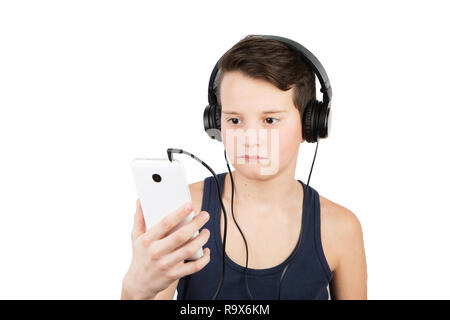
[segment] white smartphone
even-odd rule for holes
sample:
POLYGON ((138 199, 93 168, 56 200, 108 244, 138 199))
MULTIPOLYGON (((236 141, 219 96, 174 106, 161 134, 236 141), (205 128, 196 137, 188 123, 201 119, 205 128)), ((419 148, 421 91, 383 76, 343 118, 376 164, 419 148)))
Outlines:
MULTIPOLYGON (((171 213, 187 202, 191 200, 188 182, 187 181, 185 169, 181 161, 174 159, 171 162, 169 159, 143 158, 132 159, 131 166, 138 197, 140 200, 147 230, 150 225, 155 225, 165 216, 171 213)), ((192 220, 194 216, 194 209, 186 218, 171 230, 169 234, 174 232, 192 220)), ((203 251, 201 247, 197 252, 186 260, 197 260, 203 256, 203 251)), ((193 236, 192 239, 198 236, 198 229, 193 236)))

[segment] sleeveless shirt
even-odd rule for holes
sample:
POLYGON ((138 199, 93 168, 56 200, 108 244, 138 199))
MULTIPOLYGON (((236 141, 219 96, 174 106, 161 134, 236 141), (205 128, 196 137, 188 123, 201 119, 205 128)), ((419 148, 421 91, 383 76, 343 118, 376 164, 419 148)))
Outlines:
MULTIPOLYGON (((324 254, 321 240, 320 227, 320 205, 318 192, 309 185, 305 197, 304 211, 302 215, 302 236, 297 253, 287 269, 281 284, 281 300, 298 300, 329 299, 329 284, 332 274, 324 254)), ((210 261, 198 272, 180 278, 177 287, 177 300, 211 300, 216 292, 222 276, 222 241, 220 227, 221 204, 218 198, 216 183, 213 175, 204 179, 202 204, 201 211, 209 212, 210 218, 199 230, 206 228, 210 231, 210 236, 204 247, 210 248, 210 261)), ((277 299, 282 271, 295 252, 295 247, 287 259, 280 264, 271 268, 261 269, 247 268, 247 279, 249 289, 254 299, 263 300, 277 299)), ((245 283, 244 273, 245 267, 237 264, 225 253, 225 274, 222 287, 216 299, 221 300, 250 300, 245 283)), ((226 171, 217 175, 221 197, 223 190, 226 171)), ((306 185, 300 180, 296 180, 302 184, 304 190, 306 185)), ((227 223, 235 223, 232 219, 227 223)))

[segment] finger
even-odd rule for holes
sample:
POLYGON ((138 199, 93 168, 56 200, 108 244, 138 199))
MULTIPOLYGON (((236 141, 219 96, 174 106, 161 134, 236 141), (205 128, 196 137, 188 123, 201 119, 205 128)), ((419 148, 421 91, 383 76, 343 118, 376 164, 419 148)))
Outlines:
POLYGON ((187 262, 175 267, 172 275, 171 276, 175 279, 179 279, 187 275, 189 275, 199 271, 210 262, 210 249, 208 248, 204 248, 203 251, 203 256, 200 258, 196 260, 191 262, 187 262))
POLYGON ((160 261, 164 268, 169 268, 174 266, 180 262, 186 260, 195 254, 198 250, 202 248, 202 246, 206 244, 210 236, 210 233, 208 229, 203 229, 200 233, 196 238, 192 239, 186 244, 175 251, 169 254, 164 256, 160 261))
POLYGON ((146 232, 146 229, 145 222, 141 205, 139 199, 137 199, 136 204, 137 206, 136 211, 134 217, 134 223, 132 231, 132 239, 133 241, 138 237, 146 232))
POLYGON ((152 249, 153 253, 152 255, 156 258, 160 258, 165 255, 170 253, 184 244, 193 237, 196 232, 209 220, 209 215, 207 211, 202 211, 201 213, 195 216, 193 220, 179 229, 172 233, 168 236, 160 240, 156 241, 153 245, 152 249))
POLYGON ((145 241, 148 243, 163 238, 167 233, 181 222, 192 212, 193 208, 191 201, 185 203, 179 207, 173 212, 166 216, 162 219, 156 224, 150 227, 147 231, 145 235, 145 241))

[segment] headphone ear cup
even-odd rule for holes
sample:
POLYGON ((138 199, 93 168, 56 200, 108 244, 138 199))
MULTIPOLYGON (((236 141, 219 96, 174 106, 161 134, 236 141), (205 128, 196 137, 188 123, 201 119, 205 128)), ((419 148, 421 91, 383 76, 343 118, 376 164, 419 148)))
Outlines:
POLYGON ((330 116, 330 108, 322 102, 320 102, 318 106, 317 125, 317 134, 319 138, 324 138, 328 137, 329 130, 331 117, 330 116))
POLYGON ((308 142, 315 142, 317 137, 315 133, 315 113, 316 107, 315 107, 317 100, 311 100, 307 105, 303 113, 302 122, 302 130, 303 138, 308 142))
POLYGON ((211 128, 210 115, 210 107, 208 104, 205 108, 203 115, 203 116, 204 129, 207 133, 210 128, 211 128))
POLYGON ((324 103, 317 100, 312 100, 307 106, 304 111, 303 128, 303 133, 304 139, 308 142, 317 142, 319 138, 326 138, 328 134, 330 118, 329 116, 330 112, 330 108, 324 103))
POLYGON ((221 131, 221 107, 217 105, 214 105, 214 124, 216 129, 220 131, 221 131))
POLYGON ((203 118, 204 125, 204 129, 210 138, 215 140, 222 141, 221 134, 220 129, 221 131, 221 108, 216 105, 217 104, 213 104, 211 105, 207 105, 204 111, 203 118))

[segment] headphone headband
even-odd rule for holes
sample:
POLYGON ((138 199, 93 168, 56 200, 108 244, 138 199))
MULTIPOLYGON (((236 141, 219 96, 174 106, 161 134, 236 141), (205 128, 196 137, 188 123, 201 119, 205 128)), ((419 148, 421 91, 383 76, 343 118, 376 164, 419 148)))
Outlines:
MULTIPOLYGON (((317 76, 319 80, 321 87, 320 91, 322 92, 323 96, 322 101, 327 107, 332 98, 332 89, 326 72, 319 60, 313 55, 310 51, 300 44, 290 39, 284 37, 272 35, 250 35, 260 37, 266 39, 275 40, 285 44, 286 45, 297 52, 299 52, 317 76)), ((208 91, 208 99, 209 105, 218 104, 216 93, 215 91, 217 84, 219 70, 217 61, 211 74, 209 82, 208 91)))

